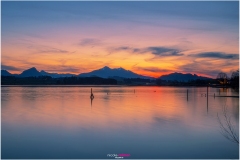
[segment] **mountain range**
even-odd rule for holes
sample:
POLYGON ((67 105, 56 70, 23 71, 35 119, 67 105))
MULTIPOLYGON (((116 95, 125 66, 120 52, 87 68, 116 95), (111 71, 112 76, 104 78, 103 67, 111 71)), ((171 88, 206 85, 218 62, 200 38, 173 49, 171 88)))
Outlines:
POLYGON ((46 76, 50 76, 54 78, 67 77, 77 76, 74 74, 67 73, 65 74, 51 73, 49 73, 43 70, 39 72, 42 74, 40 75, 46 76))
MULTIPOLYGON (((46 76, 51 76, 52 78, 67 77, 75 76, 77 75, 71 74, 63 74, 53 73, 49 73, 45 71, 43 71, 43 70, 39 72, 35 67, 32 67, 32 68, 25 70, 20 74, 18 75, 14 75, 12 76, 25 77, 31 77, 46 76)), ((2 76, 11 76, 12 74, 5 70, 1 70, 2 76)))
POLYGON ((198 80, 196 79, 204 80, 211 79, 211 78, 199 76, 195 74, 191 74, 189 73, 185 74, 181 73, 174 72, 176 73, 172 73, 167 75, 163 75, 159 77, 159 79, 164 80, 172 81, 176 80, 178 81, 185 82, 193 80, 198 80))
MULTIPOLYGON (((124 68, 114 68, 112 69, 106 66, 103 68, 86 73, 82 73, 78 75, 72 74, 68 74, 50 73, 43 70, 39 72, 35 67, 29 68, 31 69, 24 70, 21 74, 17 75, 18 74, 12 74, 6 70, 1 70, 1 76, 9 76, 26 77, 30 77, 47 76, 51 76, 52 78, 69 77, 75 76, 78 77, 95 77, 108 78, 112 78, 118 80, 124 78, 135 78, 152 79, 156 79, 154 78, 145 76, 137 74, 129 70, 125 70, 124 68)), ((186 81, 200 79, 209 79, 211 78, 203 77, 199 76, 195 74, 193 75, 189 73, 187 74, 179 73, 175 72, 167 75, 163 75, 159 77, 159 79, 164 80, 169 80, 174 81, 172 80, 182 81, 186 81)))
POLYGON ((79 74, 79 77, 90 77, 95 76, 105 78, 124 77, 122 78, 138 78, 149 79, 153 79, 155 78, 140 75, 128 70, 126 70, 122 68, 114 68, 112 69, 106 66, 100 69, 96 70, 95 70, 91 72, 87 73, 83 73, 79 74))
POLYGON ((11 76, 13 75, 6 70, 1 70, 1 75, 4 76, 11 76))

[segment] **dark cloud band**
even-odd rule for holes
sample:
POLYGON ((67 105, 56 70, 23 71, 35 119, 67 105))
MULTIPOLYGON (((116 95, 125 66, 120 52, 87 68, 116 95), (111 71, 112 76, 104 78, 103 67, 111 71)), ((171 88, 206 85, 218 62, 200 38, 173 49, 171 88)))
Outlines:
POLYGON ((239 55, 237 54, 229 54, 222 52, 202 52, 204 53, 200 53, 193 55, 194 57, 205 58, 213 58, 228 59, 238 59, 239 57, 239 55))
POLYGON ((143 48, 133 48, 126 46, 120 46, 122 47, 114 48, 113 50, 118 52, 119 51, 126 51, 134 53, 141 54, 149 53, 149 52, 154 55, 157 56, 161 57, 166 56, 181 56, 183 55, 180 50, 174 48, 162 47, 154 46, 143 48))
POLYGON ((15 67, 2 64, 1 65, 1 69, 4 70, 16 71, 20 71, 21 69, 15 67))

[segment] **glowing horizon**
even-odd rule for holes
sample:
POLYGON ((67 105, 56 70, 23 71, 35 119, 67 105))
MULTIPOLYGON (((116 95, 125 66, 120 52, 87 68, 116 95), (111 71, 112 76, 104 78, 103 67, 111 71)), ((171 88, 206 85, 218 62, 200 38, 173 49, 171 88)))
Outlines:
POLYGON ((111 68, 117 68, 121 67, 142 75, 156 77, 174 72, 188 73, 211 77, 216 77, 219 72, 225 72, 229 74, 239 68, 239 37, 238 2, 163 2, 158 2, 2 2, 2 55, 1 68, 7 70, 12 73, 21 73, 22 71, 32 67, 49 72, 81 74, 107 66, 111 68))

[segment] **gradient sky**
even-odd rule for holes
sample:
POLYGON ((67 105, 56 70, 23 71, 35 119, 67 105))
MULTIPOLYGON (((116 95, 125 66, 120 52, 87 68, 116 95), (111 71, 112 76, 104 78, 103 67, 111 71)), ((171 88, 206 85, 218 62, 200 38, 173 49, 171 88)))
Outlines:
POLYGON ((239 2, 212 2, 208 1, 192 2, 188 1, 184 2, 165 2, 161 1, 155 2, 42 2, 19 2, 1 2, 2 16, 1 36, 2 40, 1 67, 13 73, 20 73, 24 70, 32 67, 50 72, 67 73, 73 73, 77 74, 87 72, 107 66, 114 68, 122 67, 139 74, 156 77, 173 72, 192 73, 215 78, 219 72, 226 72, 230 76, 232 71, 237 70, 239 66, 239 2))

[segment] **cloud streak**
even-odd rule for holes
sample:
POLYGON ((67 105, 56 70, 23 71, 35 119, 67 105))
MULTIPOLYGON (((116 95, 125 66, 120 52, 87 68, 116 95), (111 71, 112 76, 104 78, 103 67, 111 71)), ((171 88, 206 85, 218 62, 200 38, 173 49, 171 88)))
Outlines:
POLYGON ((150 52, 155 55, 158 56, 181 56, 183 55, 180 50, 172 48, 160 47, 149 47, 145 49, 147 50, 146 51, 150 52))
POLYGON ((139 54, 143 54, 150 53, 154 55, 159 57, 174 56, 180 56, 184 55, 181 50, 173 48, 167 47, 156 46, 152 46, 144 48, 134 48, 126 46, 122 46, 117 48, 115 48, 111 50, 117 52, 121 51, 125 51, 134 53, 139 54))
POLYGON ((82 39, 79 44, 81 46, 91 46, 100 45, 101 43, 102 42, 98 39, 90 38, 84 38, 86 39, 82 39))
POLYGON ((228 59, 238 59, 239 57, 239 55, 237 54, 229 54, 222 52, 202 52, 204 53, 200 53, 193 55, 194 57, 205 58, 213 58, 228 59))
POLYGON ((162 72, 169 72, 172 70, 158 68, 156 67, 134 67, 134 69, 144 71, 157 73, 162 72))
POLYGON ((33 45, 31 44, 27 46, 28 49, 32 49, 36 50, 35 53, 73 53, 75 52, 70 52, 70 51, 54 47, 52 47, 44 45, 39 45, 35 44, 33 45))
POLYGON ((47 71, 61 73, 79 73, 81 69, 81 68, 70 66, 56 66, 58 67, 52 66, 51 69, 47 69, 47 71))
POLYGON ((51 48, 47 49, 39 50, 39 53, 71 53, 69 51, 55 48, 51 48))
POLYGON ((1 65, 1 69, 3 70, 7 70, 10 71, 8 70, 13 71, 20 71, 21 69, 15 67, 2 64, 1 65))

